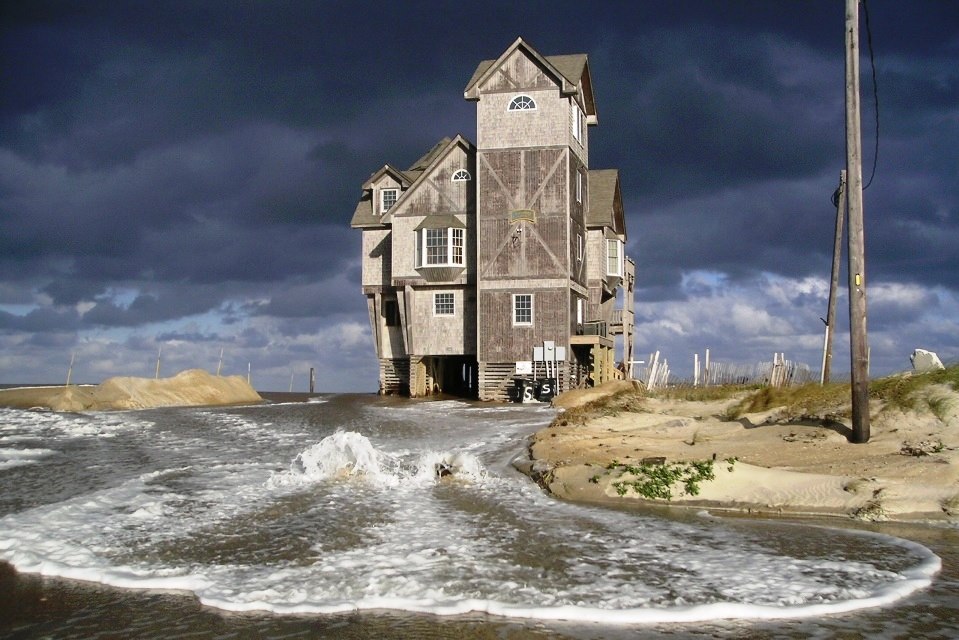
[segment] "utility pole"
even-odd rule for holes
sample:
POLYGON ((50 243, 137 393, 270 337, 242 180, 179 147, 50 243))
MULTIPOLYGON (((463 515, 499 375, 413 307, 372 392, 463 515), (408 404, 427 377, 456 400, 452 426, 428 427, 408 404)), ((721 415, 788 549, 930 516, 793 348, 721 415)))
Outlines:
POLYGON ((74 366, 76 352, 75 351, 71 353, 71 357, 70 364, 68 370, 66 382, 66 386, 70 386, 72 374, 72 370, 74 366))
POLYGON ((840 174, 839 185, 836 192, 836 217, 833 258, 831 274, 830 286, 825 324, 824 349, 821 373, 821 384, 825 385, 830 382, 836 308, 836 300, 839 283, 841 260, 843 227, 846 213, 846 171, 842 170, 840 174))
POLYGON ((866 306, 861 147, 859 74, 859 0, 846 0, 845 51, 845 112, 848 192, 847 199, 849 222, 848 235, 849 295, 852 410, 853 433, 852 443, 867 443, 870 437, 870 425, 868 389, 868 351, 866 321, 866 306))

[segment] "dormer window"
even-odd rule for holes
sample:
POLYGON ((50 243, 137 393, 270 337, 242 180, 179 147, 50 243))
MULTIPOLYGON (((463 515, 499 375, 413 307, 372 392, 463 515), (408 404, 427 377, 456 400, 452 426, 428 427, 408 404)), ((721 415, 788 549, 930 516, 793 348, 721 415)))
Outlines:
POLYGON ((451 181, 454 182, 470 181, 471 177, 470 173, 464 169, 459 169, 452 174, 451 181))
POLYGON ((382 189, 380 192, 380 198, 381 202, 380 213, 384 214, 397 202, 399 190, 397 189, 382 189))
POLYGON ((536 109, 536 103, 529 95, 522 94, 513 98, 509 104, 508 111, 527 111, 536 109))

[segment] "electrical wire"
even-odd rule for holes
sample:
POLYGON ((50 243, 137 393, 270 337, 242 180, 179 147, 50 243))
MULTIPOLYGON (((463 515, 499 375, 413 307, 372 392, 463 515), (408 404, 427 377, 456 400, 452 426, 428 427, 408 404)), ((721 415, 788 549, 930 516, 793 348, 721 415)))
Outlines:
POLYGON ((872 182, 875 175, 878 161, 879 147, 879 105, 875 59, 868 9, 866 0, 861 0, 864 15, 871 66, 874 103, 875 123, 875 141, 873 165, 870 177, 863 189, 864 190, 868 189, 872 182))

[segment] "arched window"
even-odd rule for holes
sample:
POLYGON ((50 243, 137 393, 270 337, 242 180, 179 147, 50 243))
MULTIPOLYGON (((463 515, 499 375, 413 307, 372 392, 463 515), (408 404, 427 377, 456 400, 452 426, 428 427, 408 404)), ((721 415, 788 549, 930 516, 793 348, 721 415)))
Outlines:
POLYGON ((509 104, 508 111, 519 111, 536 110, 536 103, 530 96, 522 94, 513 98, 509 104))
POLYGON ((469 172, 465 169, 459 169, 452 174, 451 180, 452 182, 469 181, 471 180, 471 176, 469 172))

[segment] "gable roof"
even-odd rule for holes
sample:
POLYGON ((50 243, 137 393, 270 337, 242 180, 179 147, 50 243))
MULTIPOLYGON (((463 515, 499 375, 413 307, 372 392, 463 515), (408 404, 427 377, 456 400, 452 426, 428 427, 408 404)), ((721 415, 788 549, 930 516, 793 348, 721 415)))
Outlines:
POLYGON ((589 205, 585 220, 587 228, 607 227, 613 230, 616 234, 626 236, 626 228, 619 181, 618 170, 612 169, 588 171, 589 205))
POLYGON ((461 146, 468 152, 474 148, 473 144, 460 134, 451 139, 446 136, 436 144, 429 152, 419 159, 407 173, 410 174, 415 172, 417 177, 413 184, 408 189, 401 193, 400 197, 386 216, 392 216, 394 212, 413 196, 409 194, 415 193, 420 183, 421 177, 430 175, 434 167, 444 160, 454 147, 461 146))
POLYGON ((479 63, 464 91, 464 97, 468 100, 479 100, 478 86, 515 51, 520 49, 527 55, 539 63, 545 70, 556 78, 562 94, 567 95, 576 94, 579 87, 583 89, 586 116, 589 124, 596 124, 596 111, 593 96, 587 56, 582 54, 543 56, 520 37, 495 60, 485 60, 479 63))
POLYGON ((422 156, 406 171, 401 171, 388 164, 377 171, 362 185, 363 191, 355 209, 351 224, 353 228, 385 227, 391 223, 391 212, 381 216, 376 214, 373 198, 373 185, 384 175, 388 174, 398 181, 403 189, 391 211, 403 202, 419 181, 422 176, 428 174, 434 165, 441 161, 454 146, 461 145, 470 150, 474 145, 459 133, 455 138, 444 137, 422 156))
POLYGON ((406 172, 400 171, 391 165, 387 164, 372 174, 368 180, 363 185, 363 189, 369 189, 385 175, 389 174, 392 177, 404 188, 410 187, 414 179, 406 172))

